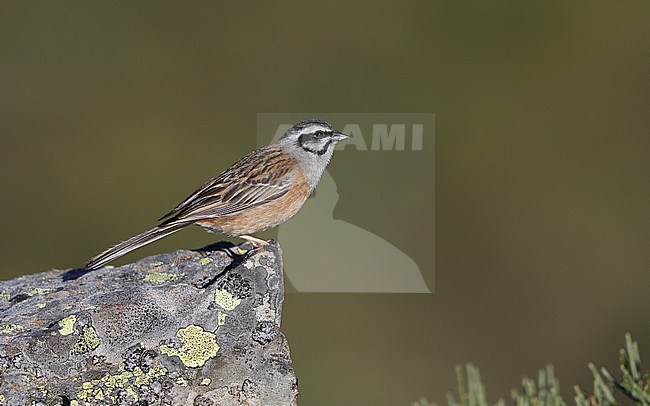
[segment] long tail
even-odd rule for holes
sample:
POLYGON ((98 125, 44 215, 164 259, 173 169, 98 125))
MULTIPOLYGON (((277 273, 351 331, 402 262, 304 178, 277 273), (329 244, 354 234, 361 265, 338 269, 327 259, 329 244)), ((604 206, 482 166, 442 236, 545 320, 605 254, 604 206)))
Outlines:
POLYGON ((185 227, 189 223, 173 223, 175 224, 160 225, 135 236, 114 246, 109 248, 91 259, 86 265, 86 269, 91 270, 97 269, 114 260, 134 250, 171 234, 185 227))

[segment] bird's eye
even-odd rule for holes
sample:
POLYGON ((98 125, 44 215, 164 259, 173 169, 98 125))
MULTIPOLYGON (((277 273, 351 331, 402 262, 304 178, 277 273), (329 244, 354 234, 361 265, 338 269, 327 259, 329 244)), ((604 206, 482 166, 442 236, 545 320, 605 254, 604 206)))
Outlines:
POLYGON ((315 132, 315 137, 317 138, 321 138, 325 136, 325 132, 320 130, 315 132))

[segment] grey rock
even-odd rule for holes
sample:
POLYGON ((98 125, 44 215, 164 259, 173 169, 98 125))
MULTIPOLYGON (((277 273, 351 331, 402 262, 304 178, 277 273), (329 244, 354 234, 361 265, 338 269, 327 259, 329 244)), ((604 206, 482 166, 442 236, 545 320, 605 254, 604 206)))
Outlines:
POLYGON ((183 250, 151 257, 117 268, 105 268, 90 272, 83 270, 56 270, 22 277, 0 283, 0 405, 221 405, 295 405, 298 392, 287 341, 279 329, 284 291, 281 249, 276 242, 242 256, 234 253, 235 249, 222 246, 193 251, 183 250))

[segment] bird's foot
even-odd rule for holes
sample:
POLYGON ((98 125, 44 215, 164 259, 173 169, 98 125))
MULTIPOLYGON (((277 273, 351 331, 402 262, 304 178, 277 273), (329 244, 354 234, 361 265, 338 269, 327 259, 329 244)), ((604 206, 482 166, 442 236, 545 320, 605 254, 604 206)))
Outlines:
POLYGON ((254 247, 252 248, 256 248, 267 245, 270 243, 268 241, 257 238, 253 236, 247 235, 241 235, 240 238, 244 239, 254 247))
POLYGON ((238 237, 247 240, 243 243, 238 245, 239 246, 234 247, 239 255, 244 255, 249 253, 259 248, 269 244, 269 242, 249 235, 243 235, 238 237))

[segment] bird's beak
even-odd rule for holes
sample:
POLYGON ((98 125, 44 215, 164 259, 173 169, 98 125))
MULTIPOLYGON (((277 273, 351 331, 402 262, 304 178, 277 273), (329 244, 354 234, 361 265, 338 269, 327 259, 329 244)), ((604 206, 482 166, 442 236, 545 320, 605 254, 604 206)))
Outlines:
POLYGON ((336 141, 339 141, 344 140, 350 138, 350 136, 346 134, 336 131, 332 134, 332 138, 336 141))

